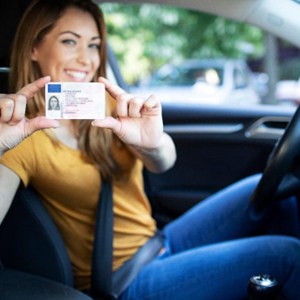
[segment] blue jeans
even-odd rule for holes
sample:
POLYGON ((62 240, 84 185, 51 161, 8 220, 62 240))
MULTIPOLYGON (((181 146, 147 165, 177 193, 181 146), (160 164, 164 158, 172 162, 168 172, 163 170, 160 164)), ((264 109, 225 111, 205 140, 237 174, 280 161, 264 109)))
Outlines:
POLYGON ((222 300, 247 299, 247 286, 249 278, 254 275, 263 274, 269 274, 273 276, 283 285, 282 294, 286 299, 296 300, 300 298, 300 231, 299 218, 296 199, 292 198, 274 204, 263 221, 254 221, 248 218, 246 213, 250 198, 259 180, 260 175, 255 175, 238 182, 208 198, 165 227, 164 231, 166 238, 166 252, 144 267, 132 284, 121 295, 122 300, 129 299, 178 300, 182 299, 191 300, 201 299, 206 300, 222 300))

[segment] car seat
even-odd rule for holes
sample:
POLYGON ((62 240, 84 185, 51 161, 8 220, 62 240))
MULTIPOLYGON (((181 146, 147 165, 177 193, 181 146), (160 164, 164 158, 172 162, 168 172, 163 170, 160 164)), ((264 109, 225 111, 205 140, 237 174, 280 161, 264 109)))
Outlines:
POLYGON ((3 266, 0 270, 0 297, 2 300, 31 299, 53 299, 57 300, 64 299, 78 299, 86 300, 91 298, 86 295, 81 293, 73 288, 73 277, 71 264, 62 239, 54 223, 33 188, 29 187, 27 188, 19 188, 11 207, 3 221, 0 227, 0 257, 3 266))
POLYGON ((8 93, 8 77, 9 69, 5 67, 0 67, 0 94, 7 93, 8 93))
POLYGON ((0 299, 3 300, 70 300, 91 300, 91 298, 75 289, 48 279, 38 276, 14 270, 4 268, 0 270, 0 299))

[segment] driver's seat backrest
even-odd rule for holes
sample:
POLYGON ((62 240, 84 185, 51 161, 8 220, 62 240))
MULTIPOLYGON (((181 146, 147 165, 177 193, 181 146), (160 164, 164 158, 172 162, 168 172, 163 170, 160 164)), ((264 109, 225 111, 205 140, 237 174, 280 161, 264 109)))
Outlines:
POLYGON ((48 213, 36 191, 32 187, 25 188, 19 188, 11 207, 8 212, 0 227, 0 260, 2 261, 4 268, 8 268, 26 272, 57 281, 69 286, 73 286, 73 277, 71 263, 61 236, 56 226, 48 213))
POLYGON ((8 93, 8 82, 9 72, 9 68, 5 67, 0 67, 0 94, 3 94, 8 93))

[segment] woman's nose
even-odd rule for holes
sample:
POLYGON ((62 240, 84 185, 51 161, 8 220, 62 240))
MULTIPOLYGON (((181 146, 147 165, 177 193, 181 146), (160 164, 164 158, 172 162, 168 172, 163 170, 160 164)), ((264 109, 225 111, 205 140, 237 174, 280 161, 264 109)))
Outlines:
POLYGON ((91 59, 89 55, 89 53, 88 48, 82 47, 81 46, 78 50, 77 57, 78 62, 80 62, 82 64, 86 64, 90 63, 91 59))

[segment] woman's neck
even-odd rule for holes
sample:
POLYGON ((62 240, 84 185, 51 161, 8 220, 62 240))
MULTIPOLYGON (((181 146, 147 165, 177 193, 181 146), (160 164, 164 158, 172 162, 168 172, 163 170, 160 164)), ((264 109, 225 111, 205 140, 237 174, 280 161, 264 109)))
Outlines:
POLYGON ((60 142, 69 147, 76 150, 78 149, 78 142, 75 133, 74 129, 74 125, 72 121, 70 120, 60 120, 59 123, 60 123, 60 127, 53 130, 54 133, 60 142))

